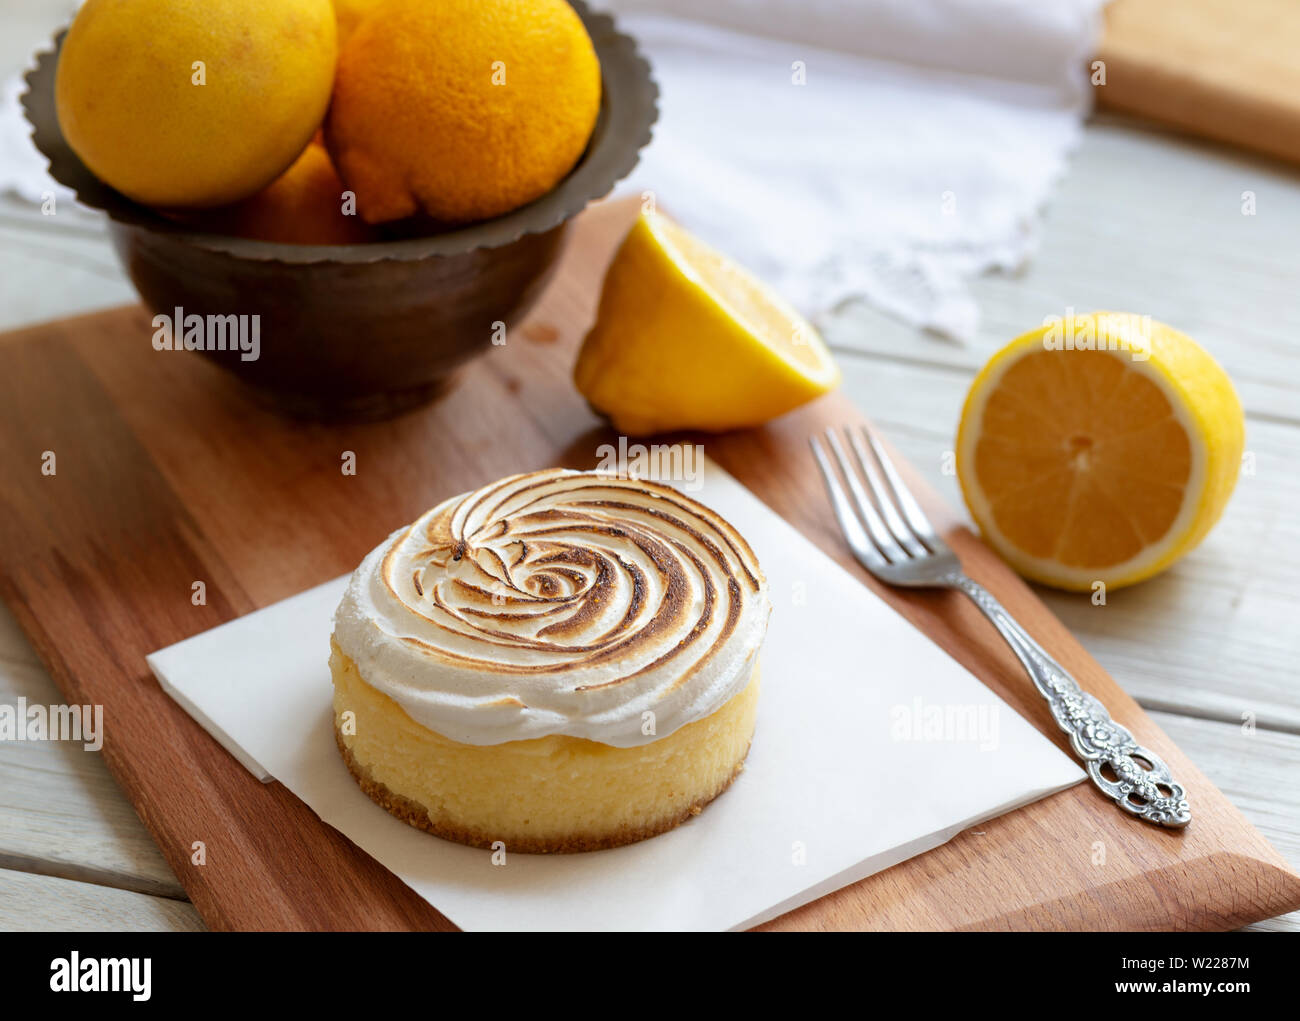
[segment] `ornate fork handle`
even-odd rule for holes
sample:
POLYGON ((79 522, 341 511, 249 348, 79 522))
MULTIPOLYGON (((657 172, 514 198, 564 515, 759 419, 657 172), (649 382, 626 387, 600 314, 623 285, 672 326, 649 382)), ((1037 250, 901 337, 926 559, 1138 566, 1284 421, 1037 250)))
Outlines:
POLYGON ((1184 786, 1174 780, 1168 767, 1153 751, 1141 746, 1126 728, 1112 720, 1104 704, 1087 692, 1024 629, 988 591, 962 573, 946 575, 941 582, 966 594, 985 614, 1016 653, 1041 694, 1045 697, 1060 728, 1068 734, 1076 754, 1083 760, 1093 784, 1127 812, 1151 823, 1172 828, 1182 828, 1192 820, 1184 786), (1116 779, 1110 779, 1101 772, 1108 765, 1116 779))

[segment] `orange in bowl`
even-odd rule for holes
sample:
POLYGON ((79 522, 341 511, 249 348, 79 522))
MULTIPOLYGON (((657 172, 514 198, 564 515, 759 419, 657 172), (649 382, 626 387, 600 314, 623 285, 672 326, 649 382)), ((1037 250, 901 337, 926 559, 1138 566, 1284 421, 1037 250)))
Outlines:
POLYGON ((69 146, 99 180, 139 203, 158 207, 207 208, 239 201, 266 187, 295 161, 316 130, 329 104, 337 51, 335 16, 329 0, 104 0, 86 0, 62 43, 55 90, 59 127, 69 146))
POLYGON ((288 170, 262 192, 233 206, 212 212, 197 221, 207 230, 236 236, 289 244, 322 245, 360 244, 378 240, 377 234, 354 212, 348 212, 348 190, 336 173, 323 145, 313 142, 288 170))
POLYGON ((446 223, 462 223, 497 216, 533 201, 553 189, 578 162, 594 129, 601 100, 601 69, 591 39, 574 9, 561 0, 438 0, 384 0, 361 17, 341 49, 325 140, 342 178, 356 191, 361 216, 375 224, 422 213, 446 223))

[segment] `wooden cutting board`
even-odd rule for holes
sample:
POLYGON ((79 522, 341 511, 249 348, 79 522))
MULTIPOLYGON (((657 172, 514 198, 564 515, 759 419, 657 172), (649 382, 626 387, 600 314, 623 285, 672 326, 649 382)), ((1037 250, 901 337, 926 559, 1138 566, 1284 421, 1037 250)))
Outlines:
MULTIPOLYGON (((608 433, 568 380, 574 353, 594 310, 603 270, 631 216, 625 204, 593 207, 572 229, 555 280, 527 322, 465 371, 458 387, 439 403, 391 422, 332 426, 290 422, 251 403, 237 384, 193 354, 153 351, 146 312, 132 307, 26 329, 0 337, 1 594, 70 702, 103 704, 107 737, 102 754, 207 923, 218 929, 449 929, 451 923, 277 784, 261 785, 163 693, 145 665, 145 654, 351 570, 378 539, 446 496, 502 475, 554 463, 591 468, 608 433), (191 602, 194 581, 206 583, 206 605, 191 602), (196 840, 206 846, 206 865, 191 864, 196 840), (356 476, 340 471, 347 451, 356 454, 356 476), (46 451, 55 453, 56 475, 41 473, 46 451)), ((946 845, 777 919, 765 929, 950 929, 954 928, 1189 929, 1234 927, 1300 907, 1300 878, 1084 651, 1021 581, 933 500, 929 503, 972 576, 990 588, 1057 658, 1187 784, 1196 818, 1186 832, 1162 831, 1129 819, 1083 785, 966 832, 946 845)), ((834 395, 760 430, 704 439, 708 453, 930 636, 1057 743, 1066 744, 1014 657, 976 610, 957 594, 885 590, 847 556, 805 442, 814 430, 860 418, 846 400, 834 395)))
POLYGON ((1189 132, 1300 163, 1300 4, 1293 0, 1110 0, 1104 11, 1104 32, 1095 58, 1105 63, 1105 83, 1094 81, 1094 92, 1099 106, 1145 116, 1189 132))

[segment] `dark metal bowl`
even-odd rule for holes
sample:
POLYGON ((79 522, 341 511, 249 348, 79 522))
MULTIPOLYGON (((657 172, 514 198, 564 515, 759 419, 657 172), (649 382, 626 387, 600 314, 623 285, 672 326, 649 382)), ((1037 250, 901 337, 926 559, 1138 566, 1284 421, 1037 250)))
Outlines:
POLYGON ((206 233, 173 221, 130 200, 94 177, 69 147, 59 128, 53 87, 63 32, 55 39, 53 52, 40 54, 22 101, 37 147, 48 159, 51 176, 74 191, 81 203, 108 213, 114 248, 147 307, 155 313, 210 316, 260 315, 260 354, 246 361, 238 350, 203 352, 283 411, 315 418, 384 417, 428 400, 445 388, 454 369, 489 348, 499 323, 511 326, 524 315, 553 268, 567 222, 632 170, 656 120, 658 90, 632 38, 618 32, 610 16, 591 12, 575 0, 574 5, 592 38, 602 69, 601 110, 590 142, 578 164, 555 189, 525 207, 487 221, 417 237, 346 246, 291 245, 206 233))

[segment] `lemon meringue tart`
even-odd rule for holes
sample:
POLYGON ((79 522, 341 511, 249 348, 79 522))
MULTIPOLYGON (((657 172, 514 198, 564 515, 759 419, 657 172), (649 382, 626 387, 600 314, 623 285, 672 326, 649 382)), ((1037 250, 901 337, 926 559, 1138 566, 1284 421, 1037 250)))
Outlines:
POLYGON ((771 609, 766 583, 750 546, 724 518, 666 485, 608 475, 553 469, 514 476, 446 501, 392 535, 366 557, 352 577, 335 616, 331 655, 336 739, 346 765, 367 796, 407 823, 458 843, 533 853, 586 851, 617 846, 657 835, 700 813, 740 773, 753 736, 759 691, 758 656, 771 609))

